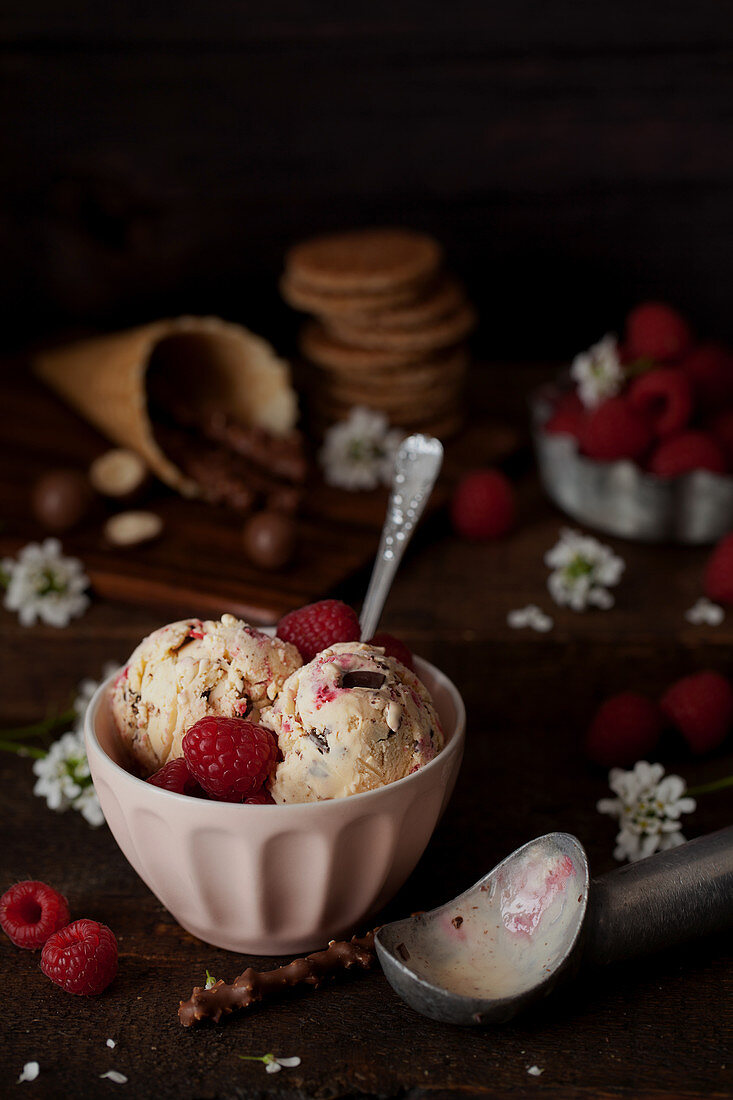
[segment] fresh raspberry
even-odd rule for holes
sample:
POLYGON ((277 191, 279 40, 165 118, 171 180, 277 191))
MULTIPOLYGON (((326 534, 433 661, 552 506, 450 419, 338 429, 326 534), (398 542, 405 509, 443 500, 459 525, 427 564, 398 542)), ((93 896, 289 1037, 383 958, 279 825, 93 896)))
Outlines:
POLYGON ((455 532, 466 539, 479 541, 496 539, 506 535, 515 525, 517 513, 515 493, 511 482, 497 470, 473 470, 463 476, 455 489, 451 503, 451 520, 455 532))
POLYGON ((687 425, 692 411, 693 402, 691 385, 685 373, 678 368, 670 367, 662 367, 650 371, 635 379, 629 391, 629 399, 631 406, 651 424, 654 434, 663 437, 679 432, 687 425))
POLYGON ((383 648, 386 656, 396 659, 410 670, 414 671, 413 655, 407 646, 398 638, 386 632, 379 632, 370 640, 369 644, 383 648))
POLYGON ((696 399, 702 408, 713 411, 733 401, 733 353, 722 345, 711 343, 698 346, 685 356, 680 365, 690 379, 696 399))
POLYGON ((79 995, 98 995, 112 982, 118 971, 118 949, 115 937, 107 926, 91 919, 83 918, 73 922, 51 936, 43 948, 41 959, 41 969, 51 980, 68 992, 79 995))
POLYGON ((276 635, 283 640, 292 643, 298 650, 304 662, 309 662, 320 652, 333 644, 356 641, 360 639, 360 630, 358 618, 353 609, 339 600, 327 599, 303 607, 287 613, 278 623, 276 635))
POLYGON ((581 449, 588 457, 601 461, 613 461, 623 459, 640 459, 652 442, 652 432, 648 423, 630 404, 626 397, 616 396, 607 399, 589 413, 581 431, 580 441, 581 449))
POLYGON ((262 790, 248 797, 243 801, 247 804, 268 805, 274 805, 275 801, 270 793, 267 789, 263 788, 262 790))
POLYGON ((276 740, 271 732, 244 719, 206 716, 194 724, 181 740, 186 763, 190 772, 208 794, 220 801, 239 802, 259 792, 275 765, 278 749, 276 740))
POLYGON ((733 689, 728 679, 716 672, 707 670, 685 677, 670 687, 660 701, 661 709, 681 732, 694 753, 701 754, 717 748, 724 740, 733 720, 733 689))
POLYGON ((544 426, 544 432, 548 434, 566 434, 579 439, 586 416, 586 411, 576 391, 564 395, 557 401, 552 415, 544 426))
POLYGON ((725 456, 720 446, 711 435, 696 431, 685 431, 662 441, 652 454, 649 463, 649 470, 661 478, 672 478, 696 470, 703 469, 718 473, 725 473, 727 466, 725 456))
POLYGON ((692 337, 690 329, 684 318, 667 304, 660 302, 647 302, 639 305, 629 313, 626 323, 626 351, 633 359, 646 358, 661 362, 677 359, 688 351, 692 343, 692 337))
POLYGON ((714 416, 709 423, 708 428, 709 432, 716 440, 721 447, 727 458, 729 468, 733 469, 733 409, 727 409, 714 416))
POLYGON ((192 796, 203 793, 197 781, 191 774, 183 757, 179 757, 170 760, 145 781, 151 784, 174 793, 192 796))
POLYGON ((664 722, 662 713, 656 704, 643 696, 630 692, 624 692, 606 700, 597 711, 587 732, 585 744, 586 753, 591 760, 605 767, 629 766, 639 759, 643 759, 654 750, 659 740, 664 722))
POLYGON ((707 562, 704 577, 704 592, 709 599, 715 602, 729 605, 733 605, 733 533, 724 536, 716 546, 707 562))
POLYGON ((27 880, 14 884, 0 898, 0 926, 16 946, 28 949, 42 948, 49 936, 69 922, 70 914, 66 899, 51 887, 41 881, 27 880))

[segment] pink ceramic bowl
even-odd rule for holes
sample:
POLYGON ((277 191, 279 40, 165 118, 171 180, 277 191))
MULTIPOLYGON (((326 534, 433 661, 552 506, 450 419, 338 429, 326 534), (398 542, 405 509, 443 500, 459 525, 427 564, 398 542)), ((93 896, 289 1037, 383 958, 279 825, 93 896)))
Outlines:
POLYGON ((461 762, 465 736, 465 709, 460 695, 451 681, 432 665, 416 657, 416 671, 431 692, 445 732, 446 745, 434 760, 412 775, 380 789, 342 799, 315 803, 265 806, 232 804, 196 799, 168 792, 134 777, 124 768, 124 753, 109 711, 108 694, 114 675, 99 687, 88 708, 85 727, 86 745, 93 780, 108 823, 121 850, 140 877, 184 928, 208 943, 240 953, 264 955, 302 953, 360 927, 391 898, 407 879, 426 847, 451 794, 461 762))

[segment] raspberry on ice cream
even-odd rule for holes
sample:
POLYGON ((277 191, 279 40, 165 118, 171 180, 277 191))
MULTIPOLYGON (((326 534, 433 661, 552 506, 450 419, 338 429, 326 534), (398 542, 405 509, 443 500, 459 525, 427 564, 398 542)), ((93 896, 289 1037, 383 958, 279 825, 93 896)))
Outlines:
POLYGON ((154 632, 141 642, 113 686, 111 693, 111 708, 120 736, 145 775, 153 773, 169 760, 182 756, 181 740, 184 734, 195 722, 208 715, 247 718, 256 723, 263 707, 269 706, 287 678, 303 662, 295 647, 278 638, 271 638, 230 615, 224 615, 220 621, 190 619, 172 623, 154 632))
POLYGON ((187 767, 208 794, 219 801, 240 802, 259 793, 273 769, 278 753, 277 742, 270 731, 243 719, 209 716, 201 719, 191 727, 182 739, 182 746, 187 767))
POLYGON ((147 779, 148 783, 174 793, 196 796, 202 794, 198 781, 191 774, 183 757, 177 757, 169 760, 166 764, 147 779))
POLYGON ((378 647, 354 642, 331 646, 289 677, 273 707, 262 713, 261 723, 275 732, 284 758, 277 766, 270 788, 276 803, 308 802, 343 797, 374 789, 402 778, 429 762, 444 747, 443 733, 428 690, 412 672, 378 647))
POLYGON ((288 612, 278 623, 276 633, 278 638, 285 640, 295 646, 305 662, 310 661, 321 651, 334 644, 359 640, 360 630, 358 618, 354 610, 340 600, 326 599, 288 612))

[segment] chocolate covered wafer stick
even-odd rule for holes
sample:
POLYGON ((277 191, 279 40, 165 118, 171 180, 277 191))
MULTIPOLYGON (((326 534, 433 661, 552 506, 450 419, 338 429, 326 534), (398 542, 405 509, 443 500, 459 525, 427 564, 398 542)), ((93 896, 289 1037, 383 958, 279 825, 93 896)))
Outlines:
POLYGON ((199 426, 204 436, 212 442, 220 444, 260 467, 287 481, 304 483, 307 473, 307 466, 302 437, 298 431, 292 431, 288 436, 275 436, 258 427, 248 427, 236 421, 221 409, 210 411, 200 419, 199 426))
POLYGON ((326 949, 295 960, 284 966, 268 971, 257 971, 249 967, 230 985, 220 980, 210 989, 195 987, 189 1000, 180 1002, 178 1014, 182 1025, 188 1027, 205 1018, 218 1022, 223 1014, 242 1009, 276 994, 286 988, 304 984, 317 988, 325 981, 336 977, 340 972, 356 967, 366 970, 371 968, 376 958, 373 931, 360 938, 355 936, 349 941, 331 941, 326 949))

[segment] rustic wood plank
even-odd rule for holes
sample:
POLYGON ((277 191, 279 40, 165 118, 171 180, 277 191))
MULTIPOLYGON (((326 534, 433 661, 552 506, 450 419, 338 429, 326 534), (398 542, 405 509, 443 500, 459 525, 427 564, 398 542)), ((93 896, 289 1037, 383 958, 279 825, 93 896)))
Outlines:
MULTIPOLYGON (((27 1060, 39 1060, 42 1072, 32 1087, 38 1097, 108 1095, 112 1085, 98 1079, 110 1067, 127 1074, 130 1096, 162 1100, 198 1095, 223 1100, 265 1094, 284 1100, 307 1097, 509 1097, 537 1092, 553 1100, 719 1100, 732 1097, 733 959, 728 939, 720 938, 607 972, 581 975, 576 983, 507 1027, 477 1032, 427 1021, 402 1004, 377 972, 211 1026, 185 1030, 177 1023, 177 1005, 209 971, 230 980, 248 964, 268 964, 209 947, 182 931, 127 865, 107 829, 91 830, 77 814, 55 815, 33 796, 30 762, 0 754, 0 810, 4 824, 0 861, 0 888, 23 876, 47 879, 68 895, 74 916, 88 915, 109 923, 120 939, 120 975, 100 999, 71 998, 51 985, 39 971, 37 954, 19 952, 0 935, 0 964, 11 1009, 7 1027, 0 1029, 0 1062, 10 1083, 27 1060), (261 1065, 239 1060, 239 1055, 269 1052, 302 1057, 302 1066, 269 1078, 261 1065), (544 1070, 537 1080, 526 1074, 532 1064, 544 1070)), ((714 667, 728 673, 733 622, 714 629, 690 628, 681 615, 697 593, 704 550, 639 546, 611 540, 628 562, 614 611, 580 615, 553 609, 557 628, 546 637, 507 629, 505 611, 531 600, 549 608, 541 559, 564 520, 541 496, 533 472, 518 472, 522 521, 516 532, 500 544, 460 544, 438 514, 422 529, 391 594, 383 624, 452 675, 465 697, 468 715, 467 757, 451 804, 418 868, 384 913, 384 920, 439 903, 464 888, 521 842, 557 827, 574 832, 587 848, 594 875, 612 869, 613 824, 593 808, 607 790, 605 774, 587 765, 578 747, 597 700, 626 686, 654 694, 693 668, 714 667)), ((0 609, 0 726, 37 718, 49 704, 65 704, 80 678, 98 675, 105 659, 123 659, 143 634, 161 623, 159 610, 100 599, 64 632, 43 626, 23 630, 11 614, 0 609)), ((669 737, 660 758, 694 784, 733 772, 733 743, 709 757, 694 759, 669 737)), ((493 405, 523 415, 524 376, 508 371, 482 376, 476 402, 478 413, 493 405)), ((730 824, 730 793, 702 797, 686 833, 696 835, 730 824)), ((40 401, 37 426, 31 419, 29 449, 50 457, 53 418, 40 401)), ((353 580, 343 594, 358 603, 363 586, 353 580)), ((70 438, 69 447, 82 458, 84 447, 70 438)), ((6 478, 0 485, 0 505, 6 505, 6 478)))

